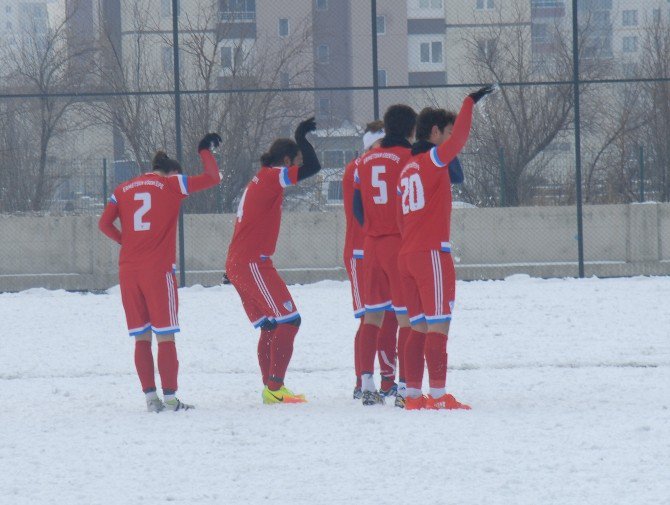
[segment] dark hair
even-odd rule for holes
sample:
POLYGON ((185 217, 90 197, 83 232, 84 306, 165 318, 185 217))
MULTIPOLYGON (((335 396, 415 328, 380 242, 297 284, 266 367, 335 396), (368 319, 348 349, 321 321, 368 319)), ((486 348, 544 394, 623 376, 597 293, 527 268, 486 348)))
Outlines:
POLYGON ((389 107, 384 115, 383 122, 386 136, 395 137, 407 138, 411 136, 415 126, 417 114, 411 107, 403 104, 397 104, 389 107))
POLYGON ((380 131, 384 128, 384 123, 380 120, 376 120, 371 122, 367 123, 364 133, 366 133, 371 132, 376 133, 380 131))
POLYGON ((275 166, 283 163, 285 157, 289 157, 292 161, 297 156, 300 150, 296 142, 287 138, 280 138, 273 142, 268 152, 262 154, 260 160, 263 166, 275 166))
POLYGON ((182 172, 182 168, 178 161, 170 158, 168 156, 164 151, 157 151, 154 156, 152 162, 152 166, 153 170, 162 172, 167 174, 175 171, 181 174, 182 172))
POLYGON ((446 111, 445 109, 437 109, 429 107, 425 107, 419 114, 416 121, 416 136, 417 140, 429 140, 431 132, 433 126, 437 126, 442 133, 448 125, 455 123, 456 117, 455 113, 446 111))

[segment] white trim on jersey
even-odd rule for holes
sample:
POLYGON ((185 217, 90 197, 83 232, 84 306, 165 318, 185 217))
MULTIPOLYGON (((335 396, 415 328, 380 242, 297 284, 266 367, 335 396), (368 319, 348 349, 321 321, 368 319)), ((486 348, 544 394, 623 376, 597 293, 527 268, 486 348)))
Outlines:
POLYGON ((283 189, 284 188, 285 188, 292 185, 292 183, 290 180, 288 172, 288 167, 283 166, 285 167, 278 167, 279 169, 279 182, 283 189))
POLYGON ((159 334, 163 334, 180 332, 180 330, 179 326, 160 327, 156 327, 152 326, 152 329, 154 333, 159 334))
POLYGON ((299 313, 297 310, 285 316, 278 317, 275 319, 278 324, 291 321, 298 318, 299 317, 299 313))
POLYGON ((372 305, 365 304, 365 309, 369 312, 373 312, 385 310, 392 307, 392 302, 393 301, 389 300, 380 304, 372 305))
POLYGON ((423 313, 420 314, 409 318, 409 321, 411 325, 417 324, 425 320, 425 314, 423 313))
POLYGON ((451 243, 447 241, 448 242, 441 242, 441 251, 444 252, 451 252, 451 243))
POLYGON ((118 203, 116 198, 114 194, 112 194, 110 198, 110 202, 115 203, 113 204, 117 204, 118 203))
POLYGON ((407 314, 408 310, 407 307, 400 307, 392 306, 394 312, 398 314, 407 314))
POLYGON ((360 249, 353 249, 353 257, 356 259, 363 259, 364 257, 364 250, 360 249))
POLYGON ((442 168, 446 166, 447 166, 447 164, 442 162, 439 157, 437 150, 437 147, 433 147, 430 151, 430 157, 433 163, 438 167, 442 168))
POLYGON ((266 285, 263 279, 259 269, 257 263, 250 263, 249 265, 253 277, 259 289, 270 309, 274 311, 275 316, 279 317, 281 314, 271 295, 269 290, 266 285))
POLYGON ((129 329, 128 331, 130 336, 137 336, 145 332, 149 329, 151 328, 151 324, 152 323, 148 322, 146 324, 141 327, 129 329))
POLYGON ((434 291, 436 310, 435 315, 437 316, 442 315, 443 293, 442 270, 438 251, 432 250, 431 255, 433 269, 434 287, 434 291))

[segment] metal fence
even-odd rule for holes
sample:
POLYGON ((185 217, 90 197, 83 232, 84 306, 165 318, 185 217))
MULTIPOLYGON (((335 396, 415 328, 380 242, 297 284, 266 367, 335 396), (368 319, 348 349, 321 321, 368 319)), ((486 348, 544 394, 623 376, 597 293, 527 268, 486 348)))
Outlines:
MULTIPOLYGON (((531 0, 173 0, 113 1, 71 0, 56 2, 20 2, 0 3, 0 128, 0 213, 14 215, 97 215, 116 184, 140 173, 157 149, 166 149, 194 173, 199 168, 194 147, 203 132, 220 131, 225 141, 218 160, 225 175, 223 186, 189 198, 183 209, 186 214, 234 213, 243 188, 258 167, 257 159, 274 137, 289 136, 300 118, 316 114, 319 129, 313 139, 324 168, 318 178, 287 192, 285 211, 342 212, 340 180, 345 163, 361 150, 362 127, 394 103, 457 109, 463 96, 483 84, 496 81, 502 89, 476 110, 472 134, 462 158, 467 182, 454 190, 455 200, 474 207, 575 207, 575 275, 585 276, 584 243, 592 232, 583 225, 583 205, 624 204, 647 201, 668 202, 670 185, 670 3, 666 0, 583 0, 561 1, 531 0)), ((200 237, 185 234, 183 219, 180 228, 181 284, 186 283, 186 249, 202 242, 200 237)), ((318 230, 310 229, 314 242, 319 242, 318 230)), ((624 240, 622 229, 608 231, 624 240)))

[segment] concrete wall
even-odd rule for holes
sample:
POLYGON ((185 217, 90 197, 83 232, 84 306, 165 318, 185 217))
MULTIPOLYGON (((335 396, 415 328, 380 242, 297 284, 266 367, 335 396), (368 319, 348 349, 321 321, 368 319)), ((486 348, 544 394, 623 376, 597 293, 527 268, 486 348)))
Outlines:
MULTIPOLYGON (((504 209, 454 209, 452 241, 459 279, 498 279, 517 272, 544 277, 577 276, 577 257, 576 209, 571 207, 528 207, 504 209)), ((97 231, 97 217, 34 217, 0 216, 0 291, 15 291, 36 287, 76 290, 94 290, 105 289, 117 283, 117 246, 97 231)), ((584 210, 586 276, 670 275, 670 204, 633 204, 629 205, 587 206, 584 210)), ((344 232, 344 217, 340 212, 285 213, 274 263, 289 283, 308 282, 329 278, 345 279, 341 258, 344 232)), ((235 219, 234 215, 191 215, 185 217, 187 284, 213 285, 220 280, 235 219)))

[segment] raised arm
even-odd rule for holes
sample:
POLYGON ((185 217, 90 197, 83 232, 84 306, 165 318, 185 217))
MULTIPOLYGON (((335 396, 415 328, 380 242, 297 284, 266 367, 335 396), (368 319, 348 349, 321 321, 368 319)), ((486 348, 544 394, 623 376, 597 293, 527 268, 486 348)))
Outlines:
POLYGON ((312 117, 299 124, 295 132, 295 139, 302 154, 303 159, 303 163, 298 170, 298 182, 316 174, 322 169, 313 147, 306 138, 307 133, 317 130, 316 129, 315 117, 312 117))
POLYGON ((98 226, 101 232, 117 243, 121 244, 121 231, 115 226, 114 222, 118 217, 118 206, 113 195, 105 208, 99 220, 98 226))
POLYGON ((203 167, 203 173, 195 176, 190 176, 186 177, 188 193, 191 193, 204 190, 214 186, 220 183, 222 179, 216 160, 211 150, 218 148, 222 141, 221 137, 215 133, 207 133, 200 142, 198 146, 198 151, 203 167))
POLYGON ((457 117, 450 138, 430 152, 436 165, 441 166, 446 166, 455 158, 465 145, 468 139, 472 122, 472 116, 474 105, 482 98, 495 90, 495 86, 486 86, 467 96, 464 100, 460 111, 457 117))

